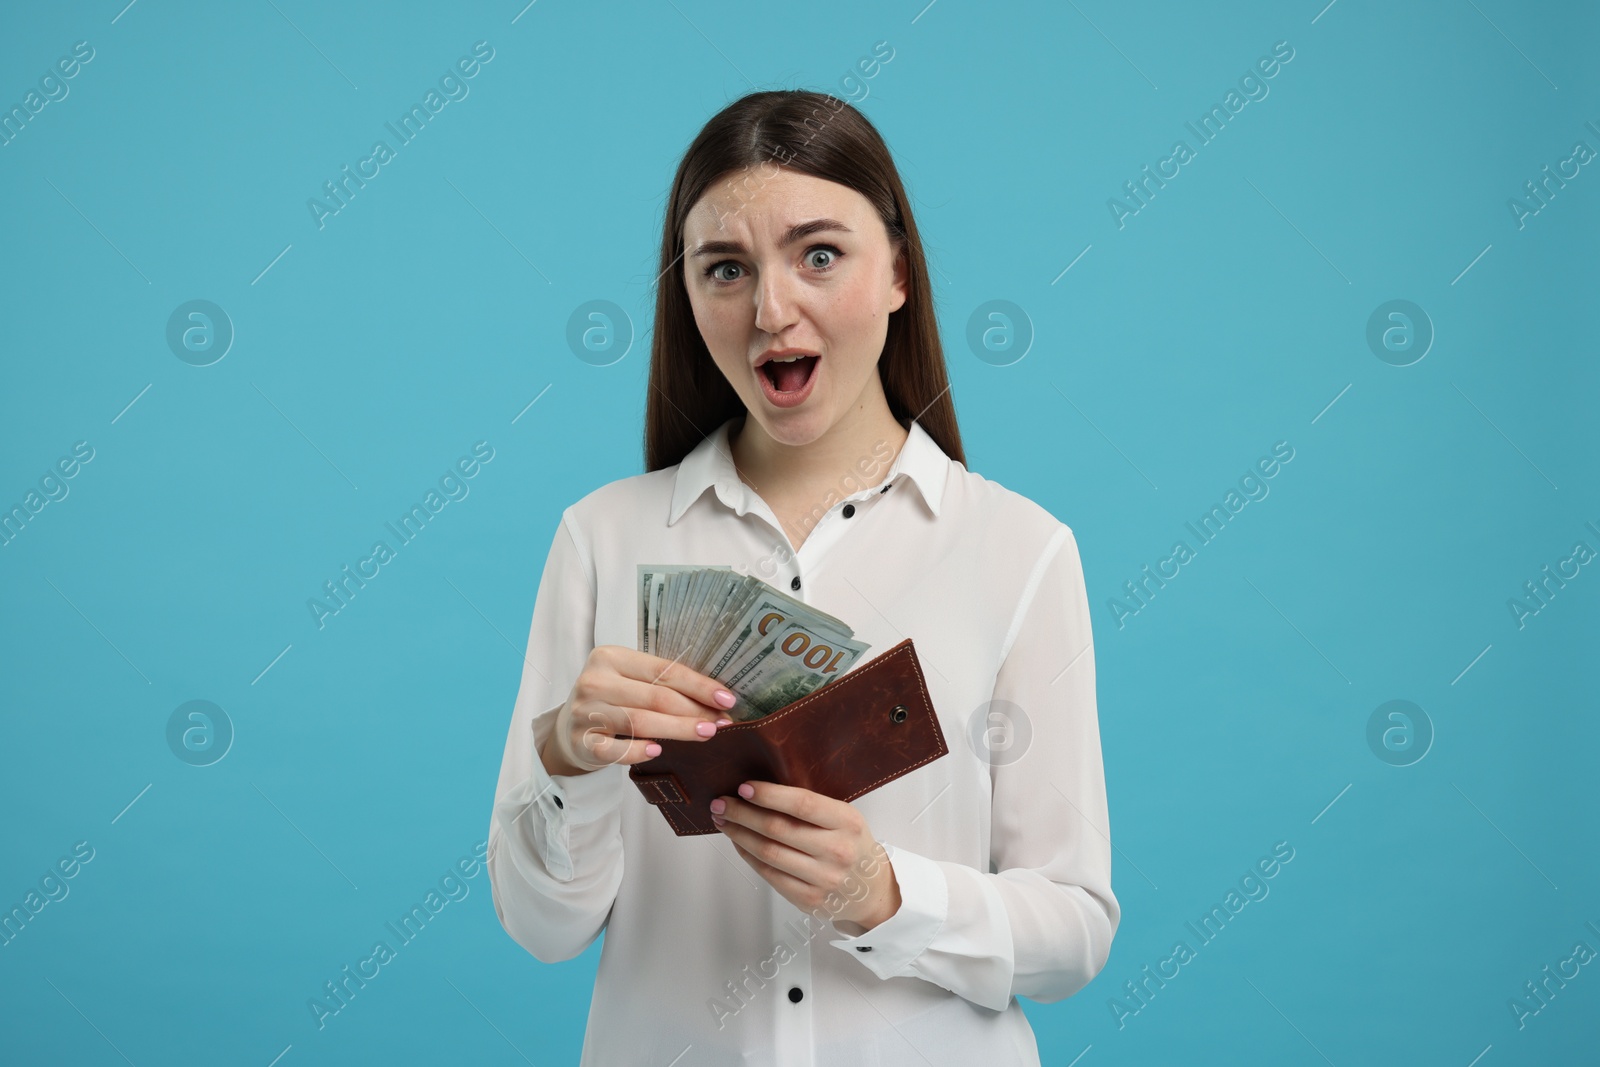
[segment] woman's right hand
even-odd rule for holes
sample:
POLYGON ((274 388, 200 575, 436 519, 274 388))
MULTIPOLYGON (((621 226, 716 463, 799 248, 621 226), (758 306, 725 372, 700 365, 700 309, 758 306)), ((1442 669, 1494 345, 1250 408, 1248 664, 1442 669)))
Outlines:
POLYGON ((609 645, 593 648, 539 755, 550 775, 585 774, 616 763, 636 764, 659 755, 660 747, 644 738, 705 740, 714 735, 718 724, 730 724, 726 711, 736 700, 722 684, 679 663, 623 646, 609 645))

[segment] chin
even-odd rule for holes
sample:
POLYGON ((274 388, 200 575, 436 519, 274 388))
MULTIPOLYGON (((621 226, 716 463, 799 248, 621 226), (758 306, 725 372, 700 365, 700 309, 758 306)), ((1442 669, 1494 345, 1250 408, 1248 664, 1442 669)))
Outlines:
POLYGON ((755 419, 773 441, 793 447, 801 447, 812 443, 820 438, 831 428, 835 421, 827 411, 808 403, 800 408, 777 412, 765 412, 747 405, 747 419, 755 419))

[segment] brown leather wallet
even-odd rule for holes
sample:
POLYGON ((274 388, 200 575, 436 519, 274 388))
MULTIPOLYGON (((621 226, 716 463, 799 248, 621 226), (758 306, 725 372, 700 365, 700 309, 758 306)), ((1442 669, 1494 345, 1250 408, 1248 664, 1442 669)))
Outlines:
POLYGON ((844 801, 852 800, 946 754, 948 750, 910 637, 817 690, 761 718, 722 727, 707 741, 656 739, 663 749, 658 756, 630 766, 629 775, 649 802, 657 806, 678 836, 720 833, 710 818, 709 803, 718 796, 737 796, 737 787, 746 780, 769 781, 804 788, 844 801))

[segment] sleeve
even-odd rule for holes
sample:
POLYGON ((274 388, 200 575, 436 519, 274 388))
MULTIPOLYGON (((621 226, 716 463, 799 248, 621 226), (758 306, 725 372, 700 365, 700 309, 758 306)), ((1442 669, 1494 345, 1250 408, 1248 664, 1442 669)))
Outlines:
POLYGON ((617 764, 583 775, 550 776, 537 754, 594 646, 595 590, 593 562, 584 556, 569 507, 557 529, 538 588, 522 673, 495 795, 486 858, 496 915, 510 936, 543 963, 574 958, 593 942, 607 921, 623 874, 620 802, 628 785, 626 765, 617 764))
POLYGON ((1061 525, 1031 572, 1008 637, 993 691, 993 712, 1015 715, 1011 735, 1025 744, 1017 754, 992 752, 991 874, 960 863, 934 860, 886 844, 903 902, 891 919, 860 935, 831 941, 882 978, 909 976, 925 979, 988 1009, 1004 1010, 1015 995, 1048 1004, 1084 988, 1104 968, 1121 914, 1111 888, 1109 824, 1097 714, 1092 634, 1079 552, 1070 528, 1061 525))

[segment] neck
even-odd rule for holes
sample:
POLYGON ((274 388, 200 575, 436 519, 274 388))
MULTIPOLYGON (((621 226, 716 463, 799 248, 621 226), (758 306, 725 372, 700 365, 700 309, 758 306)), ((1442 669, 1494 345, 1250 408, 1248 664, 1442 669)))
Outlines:
POLYGON ((822 507, 831 492, 835 499, 882 484, 910 433, 894 417, 881 393, 877 403, 854 406, 819 438, 804 445, 790 445, 774 440, 757 421, 747 416, 732 429, 731 452, 739 474, 789 525, 786 515, 822 507))

